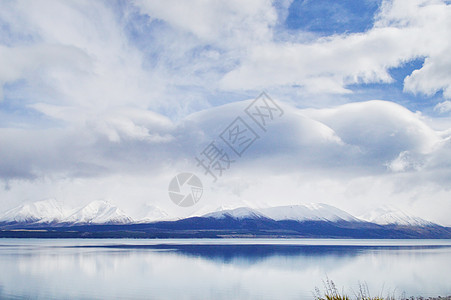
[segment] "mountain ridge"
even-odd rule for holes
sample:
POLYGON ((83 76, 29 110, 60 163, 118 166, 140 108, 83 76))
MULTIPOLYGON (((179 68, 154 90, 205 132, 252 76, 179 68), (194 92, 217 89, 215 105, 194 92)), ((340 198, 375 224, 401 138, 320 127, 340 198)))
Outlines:
MULTIPOLYGON (((119 208, 107 201, 101 200, 94 201, 82 207, 70 210, 63 207, 60 203, 53 199, 49 199, 23 204, 0 215, 0 224, 35 225, 60 225, 69 226, 93 224, 114 224, 118 225, 125 224, 142 224, 177 220, 169 219, 169 214, 154 206, 147 206, 148 210, 143 212, 141 218, 132 218, 119 208)), ((360 218, 354 216, 336 207, 321 203, 311 203, 294 205, 270 207, 257 209, 248 207, 240 207, 233 209, 222 209, 204 214, 196 217, 202 218, 225 219, 231 219, 239 221, 252 220, 281 221, 307 222, 316 221, 331 222, 370 223, 381 225, 414 226, 422 227, 427 226, 440 226, 415 216, 408 215, 402 211, 391 207, 380 208, 360 218)), ((178 219, 181 220, 188 219, 192 217, 178 219)))
POLYGON ((0 216, 0 223, 37 224, 91 224, 105 224, 130 223, 134 221, 117 207, 106 201, 98 200, 76 209, 68 209, 63 207, 62 204, 53 199, 47 199, 29 203, 25 203, 7 211, 0 216))
POLYGON ((400 209, 393 206, 386 205, 375 209, 359 217, 359 219, 374 223, 381 225, 387 225, 391 224, 402 225, 423 225, 421 226, 435 225, 435 223, 425 220, 419 217, 410 215, 400 209))

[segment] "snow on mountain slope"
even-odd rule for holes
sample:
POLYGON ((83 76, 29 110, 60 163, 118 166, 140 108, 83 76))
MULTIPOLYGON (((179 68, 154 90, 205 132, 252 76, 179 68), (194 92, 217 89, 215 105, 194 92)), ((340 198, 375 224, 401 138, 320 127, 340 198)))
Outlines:
POLYGON ((0 222, 6 222, 8 223, 12 222, 23 223, 32 223, 36 222, 41 223, 50 223, 59 222, 63 220, 65 216, 65 212, 61 205, 56 200, 52 199, 48 199, 31 203, 27 203, 23 204, 4 213, 0 218, 0 222))
POLYGON ((256 218, 267 218, 275 220, 286 220, 305 221, 309 220, 322 221, 344 221, 359 222, 360 220, 347 213, 344 211, 332 206, 324 204, 307 204, 305 205, 301 205, 283 206, 259 209, 253 209, 245 207, 229 210, 222 210, 203 215, 203 217, 211 217, 219 219, 220 218, 231 217, 235 219, 256 218))
POLYGON ((80 209, 68 217, 64 219, 64 222, 71 223, 82 223, 105 224, 118 224, 131 223, 133 220, 117 207, 106 201, 95 201, 90 203, 84 207, 80 209))
MULTIPOLYGON (((43 224, 48 223, 83 224, 83 223, 94 224, 119 224, 132 223, 134 220, 119 208, 106 201, 94 201, 85 206, 80 208, 70 209, 63 207, 60 203, 53 199, 49 199, 30 203, 26 203, 0 214, 0 222, 5 223, 39 223, 43 224)), ((168 215, 163 211, 156 207, 152 206, 147 206, 142 211, 139 222, 149 222, 168 219, 168 215)))
POLYGON ((317 203, 300 205, 285 206, 275 207, 260 209, 259 211, 270 218, 276 220, 284 220, 307 221, 342 221, 359 222, 360 220, 351 215, 344 211, 330 205, 317 203))
POLYGON ((409 215, 402 211, 398 209, 391 206, 383 206, 365 214, 359 217, 363 220, 374 223, 382 225, 392 224, 401 225, 422 226, 433 225, 433 223, 425 220, 419 217, 409 215))
POLYGON ((223 210, 210 213, 206 214, 201 217, 207 217, 211 218, 220 219, 228 217, 239 220, 250 218, 248 219, 269 218, 257 210, 245 207, 241 207, 239 208, 228 210, 223 210))
MULTIPOLYGON (((49 199, 30 203, 25 203, 0 215, 0 222, 11 223, 37 223, 41 224, 52 223, 81 224, 109 224, 146 223, 171 219, 168 214, 157 207, 149 205, 144 205, 139 214, 133 219, 117 207, 106 201, 94 201, 83 207, 73 210, 65 209, 60 203, 53 199, 49 199)), ((228 217, 238 220, 247 219, 260 219, 264 218, 276 220, 313 221, 329 221, 333 222, 340 221, 359 222, 363 220, 382 225, 390 224, 420 226, 426 226, 435 224, 418 217, 413 216, 391 206, 384 206, 357 218, 335 207, 324 204, 306 204, 302 205, 283 206, 258 209, 254 209, 247 207, 242 207, 234 209, 225 209, 221 207, 217 211, 202 215, 202 217, 221 219, 228 217)))
POLYGON ((137 215, 134 219, 136 222, 141 223, 146 223, 153 222, 157 221, 170 220, 170 218, 168 214, 164 211, 157 207, 152 205, 144 205, 146 206, 142 207, 142 212, 137 215))

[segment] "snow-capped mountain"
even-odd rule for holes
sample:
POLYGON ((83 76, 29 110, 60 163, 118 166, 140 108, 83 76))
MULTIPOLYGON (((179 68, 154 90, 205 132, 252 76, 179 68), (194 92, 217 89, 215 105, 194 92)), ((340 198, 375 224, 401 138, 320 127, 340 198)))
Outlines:
POLYGON ((262 213, 254 209, 245 207, 241 207, 239 208, 228 210, 223 210, 210 213, 207 214, 202 216, 203 217, 219 219, 222 219, 228 217, 239 220, 242 219, 246 219, 269 218, 262 213))
POLYGON ((381 225, 395 224, 396 225, 424 226, 433 225, 433 223, 425 220, 419 217, 409 215, 402 211, 398 209, 391 206, 383 206, 367 213, 361 216, 360 215, 360 219, 381 225))
POLYGON ((31 223, 35 222, 44 223, 55 223, 63 221, 67 213, 63 208, 60 203, 53 199, 48 199, 30 203, 26 203, 7 211, 2 215, 0 217, 0 222, 4 222, 9 223, 13 222, 22 223, 31 223))
POLYGON ((103 223, 114 224, 131 223, 133 220, 117 207, 106 201, 94 201, 83 207, 74 210, 70 210, 63 207, 60 203, 53 199, 48 199, 31 203, 26 203, 21 205, 6 212, 0 216, 0 222, 5 223, 38 223, 42 224, 61 223, 82 223, 105 224, 103 223))
POLYGON ((152 205, 144 205, 141 209, 141 213, 139 213, 136 217, 135 215, 133 219, 137 222, 140 223, 147 223, 151 222, 167 220, 171 220, 170 216, 164 211, 157 207, 152 205))
MULTIPOLYGON (((106 201, 94 201, 83 207, 70 210, 64 207, 54 199, 49 199, 30 203, 23 204, 0 215, 0 223, 54 224, 116 224, 149 223, 161 221, 168 221, 181 220, 177 218, 172 218, 165 212, 157 207, 145 204, 133 218, 116 206, 106 201)), ((434 224, 421 218, 409 215, 398 209, 386 206, 377 209, 358 218, 342 210, 330 205, 318 203, 310 204, 284 206, 256 209, 245 207, 230 209, 225 209, 221 207, 216 211, 201 215, 202 218, 224 219, 231 218, 239 221, 245 219, 282 221, 289 220, 300 222, 308 221, 349 222, 369 222, 384 225, 388 224, 418 226, 429 226, 434 224)))
POLYGON ((133 220, 117 207, 108 202, 104 201, 94 201, 85 206, 66 218, 65 217, 64 222, 71 223, 81 223, 104 224, 118 224, 131 223, 133 220))
POLYGON ((344 211, 332 206, 326 204, 316 203, 311 204, 297 205, 275 207, 260 209, 259 211, 263 214, 272 219, 277 221, 282 220, 307 221, 330 221, 334 222, 339 221, 358 222, 362 221, 344 211))
POLYGON ((315 204, 294 205, 274 207, 259 209, 254 209, 246 207, 242 207, 228 210, 221 210, 203 215, 202 217, 207 217, 219 219, 229 217, 239 220, 242 219, 248 219, 265 218, 277 221, 283 220, 306 221, 330 221, 334 222, 338 221, 361 222, 359 219, 342 210, 332 206, 324 204, 315 203, 315 204))

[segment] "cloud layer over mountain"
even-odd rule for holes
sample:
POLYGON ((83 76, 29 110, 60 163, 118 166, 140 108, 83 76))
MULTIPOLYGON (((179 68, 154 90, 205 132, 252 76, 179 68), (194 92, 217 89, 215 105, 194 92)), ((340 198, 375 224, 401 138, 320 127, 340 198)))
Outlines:
POLYGON ((0 178, 2 182, 0 211, 5 211, 23 202, 54 198, 75 208, 102 199, 118 204, 129 214, 138 214, 143 206, 152 205, 174 216, 206 213, 220 207, 232 208, 242 206, 259 207, 316 202, 332 204, 358 215, 382 204, 395 204, 429 220, 448 225, 451 208, 451 124, 449 104, 451 97, 451 6, 448 1, 395 0, 378 2, 364 29, 351 27, 341 31, 328 24, 332 33, 314 31, 309 27, 295 26, 288 22, 299 1, 192 1, 188 4, 138 0, 133 2, 79 1, 3 1, 0 6, 0 178), (262 90, 266 90, 282 107, 284 114, 269 124, 267 131, 254 127, 259 137, 240 158, 232 154, 234 161, 216 183, 198 167, 194 158, 213 140, 220 142, 219 135, 238 116, 253 124, 243 111, 262 90), (172 177, 187 170, 200 175, 205 188, 201 201, 192 208, 181 209, 168 199, 167 188, 172 177))

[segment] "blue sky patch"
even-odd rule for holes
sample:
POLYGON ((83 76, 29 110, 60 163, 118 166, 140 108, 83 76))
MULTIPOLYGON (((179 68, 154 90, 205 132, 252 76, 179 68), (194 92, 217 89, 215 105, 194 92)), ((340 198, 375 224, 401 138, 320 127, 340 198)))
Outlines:
POLYGON ((308 1, 310 0, 294 0, 289 9, 289 13, 286 19, 285 24, 287 28, 312 32, 326 36, 336 34, 360 32, 368 31, 373 25, 373 18, 379 7, 381 1, 344 1, 322 0, 308 1))

